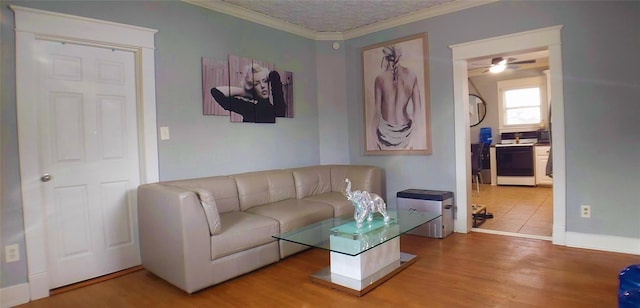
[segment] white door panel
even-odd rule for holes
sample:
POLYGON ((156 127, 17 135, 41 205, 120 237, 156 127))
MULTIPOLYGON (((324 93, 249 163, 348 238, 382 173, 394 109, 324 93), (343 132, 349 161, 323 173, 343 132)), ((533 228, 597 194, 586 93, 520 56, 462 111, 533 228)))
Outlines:
POLYGON ((38 41, 39 73, 39 116, 38 120, 43 173, 51 174, 52 180, 42 183, 46 204, 50 281, 50 289, 103 275, 141 264, 137 239, 137 226, 135 190, 140 183, 137 128, 134 56, 131 52, 102 48, 47 41, 38 41))

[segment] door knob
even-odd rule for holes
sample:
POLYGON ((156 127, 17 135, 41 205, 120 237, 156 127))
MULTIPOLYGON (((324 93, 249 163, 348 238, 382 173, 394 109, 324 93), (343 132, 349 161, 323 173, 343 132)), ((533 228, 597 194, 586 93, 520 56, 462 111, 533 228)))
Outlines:
POLYGON ((46 173, 41 176, 41 181, 43 182, 47 182, 51 180, 52 178, 53 177, 49 174, 46 174, 46 173))

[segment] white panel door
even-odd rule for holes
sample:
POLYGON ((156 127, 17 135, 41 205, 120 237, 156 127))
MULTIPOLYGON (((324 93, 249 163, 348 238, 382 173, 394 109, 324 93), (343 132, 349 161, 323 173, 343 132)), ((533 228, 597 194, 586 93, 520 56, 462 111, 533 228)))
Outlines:
POLYGON ((55 288, 128 268, 140 264, 137 228, 136 189, 140 182, 136 109, 136 86, 134 56, 132 52, 49 41, 38 41, 38 85, 33 89, 38 92, 38 127, 43 173, 50 175, 50 179, 43 177, 41 185, 44 193, 48 242, 48 265, 50 272, 50 288, 55 288))

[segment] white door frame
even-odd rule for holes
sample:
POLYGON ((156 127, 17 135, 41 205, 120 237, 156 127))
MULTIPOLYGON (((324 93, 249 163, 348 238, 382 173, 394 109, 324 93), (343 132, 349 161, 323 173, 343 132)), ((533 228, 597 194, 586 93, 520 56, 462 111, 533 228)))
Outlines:
POLYGON ((470 141, 468 109, 468 87, 467 60, 471 59, 527 50, 542 49, 548 49, 549 53, 550 75, 551 84, 553 153, 553 229, 552 240, 554 244, 565 245, 566 229, 566 181, 565 158, 565 132, 562 65, 561 54, 561 26, 549 27, 449 46, 452 50, 454 93, 455 152, 457 202, 457 217, 454 227, 456 232, 468 233, 471 229, 471 183, 469 147, 470 141))
POLYGON ((37 101, 37 92, 32 90, 38 65, 34 59, 37 40, 51 40, 126 50, 135 53, 137 105, 137 114, 139 141, 140 183, 157 182, 159 178, 156 116, 155 81, 154 36, 157 30, 93 19, 11 5, 10 8, 15 12, 16 85, 19 149, 21 157, 20 166, 27 261, 29 290, 31 300, 49 296, 49 283, 47 263, 47 240, 42 193, 34 183, 40 182, 41 166, 26 161, 39 161, 40 150, 38 141, 25 136, 36 136, 38 127, 29 127, 26 123, 36 123, 37 114, 33 102, 37 101))

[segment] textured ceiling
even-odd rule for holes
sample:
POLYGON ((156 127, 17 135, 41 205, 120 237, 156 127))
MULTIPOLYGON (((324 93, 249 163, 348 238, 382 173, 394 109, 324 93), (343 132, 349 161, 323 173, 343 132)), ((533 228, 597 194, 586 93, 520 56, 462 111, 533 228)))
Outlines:
MULTIPOLYGON (((351 38, 368 32, 382 29, 397 22, 403 22, 423 19, 430 16, 435 16, 493 2, 498 0, 181 0, 186 2, 280 29, 316 39, 346 39, 343 33, 356 32, 351 38), (307 30, 301 31, 292 31, 291 26, 307 30), (274 19, 281 23, 273 23, 274 19), (388 23, 379 27, 378 25, 388 23)), ((536 60, 534 64, 519 65, 519 68, 548 67, 548 54, 544 51, 516 54, 495 55, 479 59, 474 59, 468 62, 469 69, 483 74, 491 64, 491 59, 498 56, 509 57, 511 62, 518 61, 536 60)))
POLYGON ((430 9, 445 3, 453 2, 456 0, 222 0, 222 2, 247 9, 317 32, 344 32, 418 11, 430 9))

